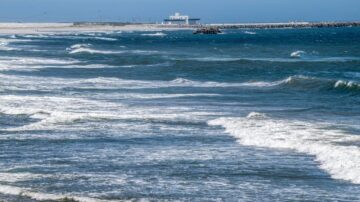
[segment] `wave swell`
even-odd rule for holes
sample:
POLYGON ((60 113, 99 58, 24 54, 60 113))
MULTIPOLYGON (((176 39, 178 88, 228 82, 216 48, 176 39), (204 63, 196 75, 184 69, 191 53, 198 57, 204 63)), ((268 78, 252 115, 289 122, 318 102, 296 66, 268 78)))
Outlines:
POLYGON ((328 79, 324 79, 315 77, 299 76, 292 76, 287 78, 281 82, 279 83, 285 86, 299 88, 307 90, 337 90, 345 92, 360 92, 360 84, 357 83, 352 81, 336 80, 328 79))

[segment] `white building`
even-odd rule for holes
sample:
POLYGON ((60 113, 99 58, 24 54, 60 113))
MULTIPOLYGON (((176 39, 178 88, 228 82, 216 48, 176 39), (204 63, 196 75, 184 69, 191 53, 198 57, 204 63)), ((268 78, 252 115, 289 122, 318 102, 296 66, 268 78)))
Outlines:
POLYGON ((178 12, 174 14, 176 15, 169 16, 169 18, 164 20, 164 24, 185 25, 192 25, 199 24, 197 23, 201 20, 198 18, 190 18, 189 16, 185 15, 181 15, 178 12))

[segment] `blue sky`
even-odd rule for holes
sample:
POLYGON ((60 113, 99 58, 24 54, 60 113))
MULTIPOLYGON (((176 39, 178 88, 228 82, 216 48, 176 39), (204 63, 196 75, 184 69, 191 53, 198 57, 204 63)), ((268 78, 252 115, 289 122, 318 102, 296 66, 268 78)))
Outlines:
POLYGON ((163 18, 176 11, 196 17, 202 18, 203 22, 277 22, 300 21, 360 21, 360 0, 0 0, 0 22, 62 22, 85 21, 161 21, 163 18))

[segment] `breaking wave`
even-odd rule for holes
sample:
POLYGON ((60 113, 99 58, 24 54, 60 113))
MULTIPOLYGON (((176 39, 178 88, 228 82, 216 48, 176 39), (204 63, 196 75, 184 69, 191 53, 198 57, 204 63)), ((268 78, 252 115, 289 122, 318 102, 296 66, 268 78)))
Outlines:
POLYGON ((328 172, 332 178, 350 181, 356 184, 360 184, 360 150, 356 143, 360 141, 360 137, 355 135, 349 135, 339 130, 321 129, 327 125, 309 123, 305 122, 288 120, 277 120, 269 118, 263 114, 253 112, 245 118, 221 118, 209 121, 208 124, 211 126, 221 126, 225 128, 226 132, 238 139, 238 142, 243 145, 280 149, 292 149, 302 153, 313 155, 316 157, 316 161, 320 163, 320 168, 328 172))
POLYGON ((352 81, 335 80, 329 79, 323 79, 315 77, 299 76, 291 76, 281 82, 284 86, 294 87, 299 88, 310 90, 336 90, 351 91, 355 91, 355 92, 360 90, 360 84, 357 83, 352 81))
POLYGON ((316 77, 310 77, 304 76, 298 75, 300 76, 291 76, 286 78, 282 80, 272 81, 251 81, 239 83, 227 83, 204 81, 206 82, 195 81, 179 78, 171 81, 171 83, 177 84, 190 85, 200 87, 274 87, 278 86, 296 88, 300 88, 308 90, 337 90, 356 91, 360 91, 360 84, 352 81, 335 80, 318 78, 316 77))
POLYGON ((13 51, 20 50, 22 49, 12 46, 12 43, 21 42, 27 42, 32 40, 19 39, 13 38, 0 38, 0 51, 13 51))
POLYGON ((69 195, 49 194, 47 193, 35 192, 27 188, 21 188, 13 186, 4 185, 0 185, 0 193, 8 195, 12 195, 26 197, 36 200, 43 201, 49 201, 47 200, 56 201, 65 201, 66 197, 68 199, 73 199, 80 202, 98 202, 103 201, 95 198, 84 197, 81 197, 69 195))
POLYGON ((352 81, 346 81, 341 80, 337 81, 334 85, 334 87, 338 89, 353 90, 360 90, 360 84, 358 83, 356 83, 352 81))
POLYGON ((297 50, 299 51, 295 51, 290 54, 290 57, 295 58, 299 58, 303 56, 306 52, 305 51, 297 50))
MULTIPOLYGON (((22 115, 33 119, 33 121, 25 123, 22 125, 0 129, 3 131, 25 131, 56 130, 70 130, 76 125, 82 125, 96 122, 117 121, 165 122, 197 122, 203 119, 203 116, 209 114, 206 112, 194 112, 181 108, 171 108, 161 107, 161 109, 156 107, 146 108, 130 107, 126 105, 119 103, 108 102, 95 99, 48 96, 26 96, 4 95, 0 97, 0 114, 11 115, 22 115)), ((121 93, 113 95, 118 99, 163 99, 189 97, 196 97, 207 96, 205 97, 221 96, 217 94, 208 94, 204 93, 194 94, 155 94, 133 93, 121 93)), ((1 138, 14 138, 16 139, 29 138, 33 139, 33 137, 2 136, 1 138)), ((107 95, 101 95, 102 100, 107 95)), ((60 138, 58 137, 45 137, 48 138, 60 138)))

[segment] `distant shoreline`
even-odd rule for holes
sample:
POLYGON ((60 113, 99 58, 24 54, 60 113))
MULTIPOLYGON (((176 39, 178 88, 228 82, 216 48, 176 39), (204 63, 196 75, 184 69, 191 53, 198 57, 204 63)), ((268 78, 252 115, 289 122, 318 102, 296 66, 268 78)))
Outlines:
POLYGON ((252 29, 257 29, 288 28, 316 28, 337 27, 356 27, 360 26, 360 22, 290 22, 288 23, 261 23, 231 24, 213 24, 213 26, 216 26, 223 29, 247 29, 245 28, 252 29))
POLYGON ((337 27, 356 27, 360 26, 360 22, 300 22, 278 23, 254 23, 232 24, 208 24, 185 26, 187 25, 174 25, 156 24, 134 23, 106 22, 97 23, 95 22, 75 22, 73 23, 0 23, 0 34, 36 34, 78 32, 89 32, 124 31, 164 31, 187 30, 192 30, 203 27, 217 27, 221 29, 261 29, 294 28, 314 28, 337 27))

